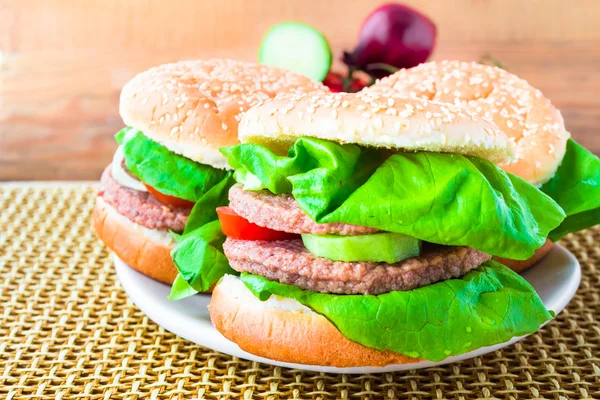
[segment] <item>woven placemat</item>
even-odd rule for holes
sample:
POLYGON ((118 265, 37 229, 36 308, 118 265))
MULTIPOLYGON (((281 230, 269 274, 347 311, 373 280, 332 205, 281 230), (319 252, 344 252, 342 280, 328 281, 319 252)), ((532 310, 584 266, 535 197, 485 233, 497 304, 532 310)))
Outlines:
POLYGON ((135 399, 158 398, 356 399, 443 399, 491 398, 514 399, 537 398, 600 398, 600 266, 600 227, 567 237, 563 242, 579 259, 583 268, 583 280, 577 295, 562 314, 538 333, 506 349, 467 361, 429 369, 373 375, 346 375, 324 374, 281 368, 231 357, 194 344, 164 330, 151 321, 133 305, 117 281, 109 254, 93 233, 89 223, 95 193, 90 185, 55 187, 0 187, 0 399, 135 399))

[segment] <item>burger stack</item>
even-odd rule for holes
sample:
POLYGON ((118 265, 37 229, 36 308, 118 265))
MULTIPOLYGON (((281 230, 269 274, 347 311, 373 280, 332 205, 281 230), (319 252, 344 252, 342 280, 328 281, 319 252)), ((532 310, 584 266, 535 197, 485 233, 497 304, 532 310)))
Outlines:
POLYGON ((159 281, 172 284, 178 275, 170 253, 183 234, 216 219, 215 208, 227 202, 227 191, 234 181, 225 157, 219 151, 220 147, 238 143, 237 131, 240 115, 250 107, 279 93, 303 93, 324 88, 320 84, 300 75, 278 68, 224 59, 212 59, 203 61, 187 61, 157 66, 139 74, 126 84, 122 91, 120 101, 120 113, 126 127, 115 135, 119 145, 112 162, 103 173, 93 218, 94 227, 100 239, 121 259, 135 269, 159 281))
POLYGON ((223 335, 250 353, 285 362, 342 367, 437 361, 532 333, 553 317, 534 290, 518 273, 542 258, 563 235, 600 223, 600 160, 569 138, 559 111, 540 92, 521 79, 498 68, 463 62, 429 63, 397 73, 356 94, 328 93, 322 86, 299 76, 267 67, 215 60, 158 67, 133 80, 123 91, 121 114, 128 127, 116 137, 121 146, 111 167, 105 172, 95 218, 98 234, 117 255, 132 266, 162 281, 173 282, 171 299, 178 299, 211 289, 210 318, 223 335))

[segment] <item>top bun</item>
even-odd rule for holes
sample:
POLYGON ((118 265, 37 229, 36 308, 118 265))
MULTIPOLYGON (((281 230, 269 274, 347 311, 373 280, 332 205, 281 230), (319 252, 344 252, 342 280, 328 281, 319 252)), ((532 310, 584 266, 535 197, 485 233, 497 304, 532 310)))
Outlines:
POLYGON ((186 61, 157 66, 139 74, 126 84, 121 93, 120 102, 120 113, 125 124, 140 130, 146 135, 174 152, 198 162, 220 168, 229 168, 225 157, 218 152, 219 147, 237 144, 237 129, 241 113, 257 103, 273 97, 278 93, 301 93, 319 90, 326 90, 324 86, 306 77, 281 68, 223 59, 209 59, 211 60, 186 61))
POLYGON ((307 136, 368 146, 414 151, 449 152, 477 156, 496 162, 505 162, 512 159, 514 155, 512 142, 494 124, 453 105, 417 99, 399 98, 362 92, 357 94, 343 93, 317 93, 292 96, 281 96, 250 109, 243 117, 239 129, 239 137, 242 142, 262 143, 277 149, 287 148, 299 137, 307 136))
POLYGON ((495 124, 516 144, 516 162, 500 164, 501 168, 522 178, 535 185, 541 185, 553 176, 562 160, 566 150, 566 143, 570 135, 566 130, 561 114, 541 92, 530 85, 524 80, 502 69, 493 66, 457 61, 428 62, 409 69, 404 69, 380 81, 366 90, 371 93, 384 94, 404 97, 408 96, 455 104, 495 124))

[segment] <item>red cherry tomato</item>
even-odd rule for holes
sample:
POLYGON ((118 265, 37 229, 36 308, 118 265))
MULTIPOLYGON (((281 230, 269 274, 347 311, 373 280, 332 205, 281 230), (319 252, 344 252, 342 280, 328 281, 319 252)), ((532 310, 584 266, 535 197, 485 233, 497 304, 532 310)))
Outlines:
POLYGON ((144 184, 144 185, 150 193, 153 196, 159 201, 164 204, 176 207, 189 209, 193 208, 195 203, 184 199, 179 198, 164 194, 158 191, 152 187, 148 185, 144 184))
POLYGON ((350 92, 353 93, 357 92, 361 90, 368 85, 362 80, 357 78, 355 78, 351 81, 350 86, 350 92))
POLYGON ((216 209, 223 233, 230 238, 244 240, 259 240, 266 241, 289 240, 298 238, 300 235, 274 230, 268 228, 262 227, 250 222, 236 213, 229 207, 219 207, 216 209))
POLYGON ((342 77, 339 73, 329 72, 323 81, 323 84, 329 88, 331 92, 343 92, 344 90, 342 79, 342 77))
MULTIPOLYGON (((329 88, 331 92, 337 93, 338 92, 345 92, 344 84, 343 80, 348 77, 339 73, 333 72, 329 72, 323 82, 323 84, 329 88)), ((352 78, 348 86, 348 90, 351 94, 359 91, 367 85, 367 83, 359 78, 352 78)))

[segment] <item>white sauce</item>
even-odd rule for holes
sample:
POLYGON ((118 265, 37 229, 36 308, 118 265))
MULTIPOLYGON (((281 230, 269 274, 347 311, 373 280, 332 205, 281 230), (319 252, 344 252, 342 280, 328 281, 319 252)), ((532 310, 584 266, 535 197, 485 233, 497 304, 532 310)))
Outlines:
POLYGON ((111 174, 113 178, 121 185, 138 191, 147 192, 146 188, 142 182, 132 177, 123 169, 122 165, 124 158, 123 154, 123 150, 121 146, 119 146, 114 155, 111 165, 111 174))
POLYGON ((229 296, 233 296, 238 299, 240 299, 243 304, 251 306, 255 308, 264 309, 273 309, 292 312, 310 314, 315 313, 311 309, 303 305, 294 299, 282 297, 273 294, 269 299, 263 302, 256 298, 252 293, 238 277, 228 274, 224 276, 219 284, 229 296))

